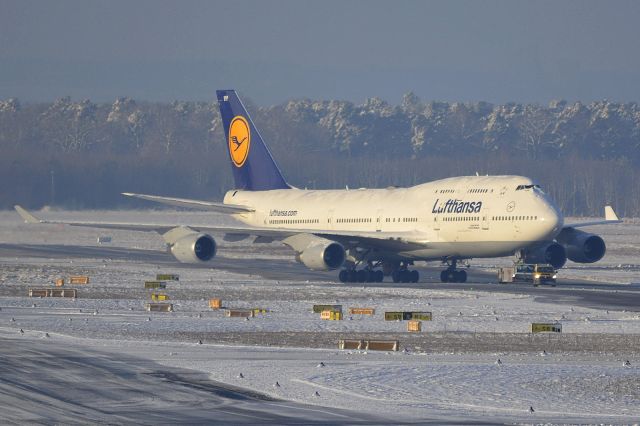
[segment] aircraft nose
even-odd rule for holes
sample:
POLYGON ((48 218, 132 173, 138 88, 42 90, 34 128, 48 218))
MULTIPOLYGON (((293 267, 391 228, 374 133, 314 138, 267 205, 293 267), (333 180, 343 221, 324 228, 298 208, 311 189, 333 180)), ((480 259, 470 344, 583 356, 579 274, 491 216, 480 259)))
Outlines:
POLYGON ((540 217, 541 221, 544 225, 544 229, 549 239, 553 238, 559 233, 562 228, 563 224, 563 217, 556 206, 550 202, 545 202, 545 208, 543 209, 543 213, 540 217))

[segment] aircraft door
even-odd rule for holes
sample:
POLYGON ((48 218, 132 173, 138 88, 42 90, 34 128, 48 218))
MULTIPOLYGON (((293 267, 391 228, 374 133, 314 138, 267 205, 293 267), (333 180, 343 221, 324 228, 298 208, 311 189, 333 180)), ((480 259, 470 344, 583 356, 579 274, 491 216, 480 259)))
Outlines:
POLYGON ((489 230, 490 226, 490 213, 489 209, 482 209, 484 210, 482 213, 482 229, 485 230, 489 230))
POLYGON ((378 209, 376 215, 376 221, 375 228, 376 232, 381 232, 382 230, 382 223, 384 219, 383 216, 383 211, 382 209, 378 209))

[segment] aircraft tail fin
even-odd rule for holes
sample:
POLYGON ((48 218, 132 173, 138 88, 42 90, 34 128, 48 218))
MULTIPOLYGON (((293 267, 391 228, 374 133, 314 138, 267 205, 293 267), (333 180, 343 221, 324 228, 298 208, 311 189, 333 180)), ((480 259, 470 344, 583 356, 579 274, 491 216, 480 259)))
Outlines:
POLYGON ((257 191, 279 189, 287 189, 291 188, 286 182, 272 156, 244 106, 234 90, 217 90, 217 96, 228 148, 236 189, 240 189, 257 191))

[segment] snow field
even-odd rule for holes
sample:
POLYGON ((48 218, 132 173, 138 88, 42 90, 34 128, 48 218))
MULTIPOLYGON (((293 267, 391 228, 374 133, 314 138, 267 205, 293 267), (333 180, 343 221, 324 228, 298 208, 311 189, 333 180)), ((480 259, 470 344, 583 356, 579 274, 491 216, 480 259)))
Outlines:
MULTIPOLYGON (((81 344, 92 350, 99 349, 139 356, 169 367, 187 368, 208 373, 212 380, 251 389, 281 399, 392 416, 399 421, 414 421, 421 418, 440 418, 464 420, 479 419, 491 422, 550 422, 630 424, 640 418, 639 359, 633 357, 631 366, 625 367, 620 362, 606 359, 598 355, 585 354, 568 357, 563 354, 451 354, 379 353, 371 352, 208 345, 188 343, 107 339, 75 338, 51 333, 49 339, 58 339, 81 344), (529 413, 529 407, 534 407, 535 413, 529 413)), ((27 332, 27 338, 45 339, 41 332, 27 332)), ((0 334, 10 332, 8 328, 0 327, 0 334)))
MULTIPOLYGON (((351 287, 328 282, 289 280, 276 281, 217 269, 170 267, 123 260, 15 258, 0 258, 0 335, 15 335, 23 328, 25 338, 66 340, 94 349, 137 355, 164 365, 204 371, 214 380, 251 389, 288 400, 397 416, 399 421, 432 418, 467 420, 481 419, 491 422, 527 422, 635 423, 640 417, 640 349, 634 346, 613 355, 605 350, 565 352, 512 351, 476 352, 473 347, 457 352, 414 351, 391 353, 286 347, 300 335, 355 335, 375 332, 397 337, 406 331, 406 322, 383 321, 384 311, 411 310, 433 312, 433 322, 423 322, 424 335, 452 336, 461 333, 504 335, 529 332, 532 322, 561 322, 563 339, 588 334, 604 339, 614 335, 637 337, 640 333, 640 313, 587 308, 571 304, 543 303, 528 295, 470 290, 439 290, 412 288, 351 287), (26 298, 27 287, 49 286, 55 277, 90 274, 90 285, 78 287, 79 299, 26 298), (224 317, 224 312, 208 309, 208 298, 222 297, 223 306, 237 308, 267 308, 271 312, 248 319, 224 317), (265 336, 268 346, 215 345, 216 335, 244 336, 252 333, 265 336), (169 293, 175 313, 148 313, 143 307, 152 291, 169 293), (324 321, 310 311, 313 304, 342 304, 345 321, 324 321), (180 273, 180 282, 169 282, 166 290, 144 290, 143 281, 155 279, 156 273, 180 273), (348 307, 375 307, 375 316, 348 315, 348 307)), ((116 246, 163 250, 164 245, 158 235, 52 226, 40 229, 24 225, 8 213, 0 213, 0 243, 97 245, 96 235, 112 235, 116 246)), ((610 251, 602 262, 589 266, 568 264, 560 276, 621 283, 619 292, 634 291, 639 282, 638 257, 640 223, 628 222, 622 231, 611 231, 615 226, 601 228, 610 251)), ((256 248, 243 243, 223 244, 220 256, 228 246, 234 259, 282 258, 287 251, 267 245, 256 248)), ((129 221, 146 219, 143 212, 112 213, 129 221)), ((472 261, 472 266, 494 267, 507 259, 472 261)), ((166 220, 165 212, 148 215, 166 220)), ((69 217, 71 213, 53 212, 49 214, 69 217)))
MULTIPOLYGON (((198 279, 193 272, 182 274, 180 282, 168 282, 167 289, 149 290, 142 288, 144 280, 155 279, 155 271, 134 273, 118 264, 116 270, 98 268, 91 275, 91 283, 87 286, 78 286, 78 300, 52 298, 34 299, 23 297, 6 297, 1 301, 5 308, 29 308, 35 303, 39 309, 53 314, 70 310, 86 312, 100 312, 119 318, 136 318, 150 315, 144 309, 144 303, 151 301, 150 295, 153 291, 169 294, 175 312, 168 315, 154 314, 154 330, 204 332, 338 332, 346 333, 373 332, 401 333, 406 331, 407 323, 402 321, 384 321, 384 311, 429 311, 433 313, 433 320, 423 322, 423 332, 514 333, 528 333, 532 322, 560 322, 564 333, 581 333, 640 334, 640 312, 613 311, 535 302, 533 296, 476 291, 413 289, 342 287, 292 282, 277 284, 260 280, 239 279, 230 273, 215 271, 215 280, 210 281, 203 276, 198 279), (222 297, 223 307, 242 309, 262 308, 270 311, 246 320, 242 318, 226 318, 223 310, 216 311, 208 308, 208 298, 222 297), (345 319, 341 321, 325 321, 311 311, 313 304, 342 304, 345 319), (375 307, 375 315, 348 315, 348 307, 375 307), (110 298, 110 293, 118 294, 118 298, 110 298)), ((210 270, 193 270, 203 275, 212 275, 210 270)), ((26 285, 20 285, 21 291, 27 294, 26 285)))

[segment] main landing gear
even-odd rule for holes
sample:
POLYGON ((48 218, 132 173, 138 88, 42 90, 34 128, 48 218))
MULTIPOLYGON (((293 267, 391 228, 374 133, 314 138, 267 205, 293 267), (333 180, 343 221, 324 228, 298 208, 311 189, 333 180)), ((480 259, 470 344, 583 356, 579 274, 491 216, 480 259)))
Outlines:
POLYGON ((447 269, 441 272, 440 277, 442 282, 463 283, 467 281, 467 275, 466 271, 462 270, 456 270, 457 264, 457 260, 453 259, 447 269))
POLYGON ((417 283, 419 280, 419 272, 416 270, 409 270, 406 265, 402 265, 400 268, 393 271, 391 275, 394 283, 417 283))
POLYGON ((382 270, 363 269, 359 270, 351 269, 344 269, 339 272, 339 278, 340 282, 347 283, 347 282, 354 283, 354 282, 365 283, 382 282, 384 277, 382 270))
POLYGON ((418 270, 408 270, 408 263, 400 263, 368 262, 368 264, 364 269, 356 270, 357 265, 352 264, 339 272, 339 280, 344 283, 352 283, 356 282, 361 283, 365 283, 382 282, 385 275, 390 275, 394 283, 417 283, 420 277, 418 270), (374 269, 382 266, 383 270, 374 269))

